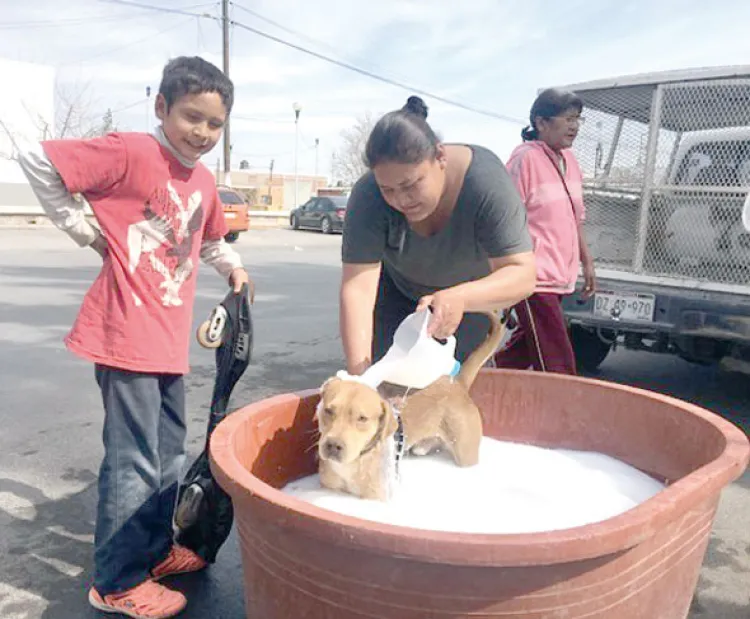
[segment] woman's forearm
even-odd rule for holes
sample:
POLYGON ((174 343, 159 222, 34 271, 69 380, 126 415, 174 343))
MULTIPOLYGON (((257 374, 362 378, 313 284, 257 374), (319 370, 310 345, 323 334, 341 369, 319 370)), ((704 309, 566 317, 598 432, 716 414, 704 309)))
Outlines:
POLYGON ((511 307, 532 294, 536 285, 536 270, 533 252, 529 252, 506 258, 491 259, 492 273, 484 278, 456 286, 452 289, 463 297, 466 312, 492 311, 511 307))
POLYGON ((348 373, 358 375, 365 371, 371 364, 371 358, 373 327, 373 312, 371 308, 368 312, 364 304, 352 294, 342 290, 340 305, 340 330, 348 373))
POLYGON ((581 261, 584 265, 588 262, 593 262, 592 256, 590 252, 582 224, 578 224, 579 248, 581 261))
POLYGON ((374 269, 344 265, 340 295, 340 331, 348 373, 357 375, 361 374, 371 365, 372 349, 374 308, 377 294, 377 286, 379 275, 379 265, 374 269))

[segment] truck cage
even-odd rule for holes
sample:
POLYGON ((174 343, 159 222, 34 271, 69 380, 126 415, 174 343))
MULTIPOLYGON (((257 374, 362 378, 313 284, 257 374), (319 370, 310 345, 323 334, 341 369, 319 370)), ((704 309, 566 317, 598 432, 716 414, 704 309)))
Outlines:
POLYGON ((742 211, 750 196, 750 65, 648 73, 563 86, 559 87, 576 93, 583 101, 585 122, 581 128, 574 149, 584 175, 584 193, 587 212, 585 231, 601 277, 671 286, 747 294, 750 290, 750 236, 742 224, 742 211))

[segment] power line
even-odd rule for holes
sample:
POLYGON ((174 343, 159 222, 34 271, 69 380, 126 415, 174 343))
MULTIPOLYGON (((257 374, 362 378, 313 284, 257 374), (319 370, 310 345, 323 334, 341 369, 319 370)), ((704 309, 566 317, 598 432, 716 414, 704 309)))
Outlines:
POLYGON ((234 154, 241 159, 271 158, 277 158, 281 157, 292 156, 294 152, 286 151, 285 152, 265 153, 249 153, 235 152, 234 154))
POLYGON ((108 112, 114 115, 114 114, 122 112, 132 108, 139 105, 143 105, 149 99, 145 98, 140 99, 122 107, 116 109, 112 109, 108 108, 102 116, 108 112))
POLYGON ((294 35, 327 49, 335 54, 339 52, 332 46, 298 31, 290 28, 279 23, 239 4, 232 2, 232 6, 241 10, 242 11, 283 31, 294 35))
POLYGON ((347 62, 341 61, 308 49, 257 29, 235 21, 233 25, 311 56, 387 84, 398 87, 417 94, 478 114, 517 124, 524 124, 521 120, 469 105, 431 93, 425 90, 413 87, 403 83, 355 66, 347 62))
POLYGON ((0 23, 0 30, 31 29, 51 27, 65 27, 69 26, 73 27, 82 25, 99 24, 113 22, 120 22, 124 20, 139 19, 143 16, 130 14, 92 16, 88 17, 71 18, 58 20, 42 20, 19 22, 10 22, 0 23))
POLYGON ((99 119, 104 118, 107 114, 111 114, 114 120, 115 115, 133 108, 137 106, 140 106, 147 102, 148 98, 143 98, 118 108, 113 109, 109 107, 102 111, 89 114, 85 114, 84 118, 87 122, 91 122, 95 119, 99 119))
MULTIPOLYGON (((122 13, 124 14, 112 15, 104 14, 65 18, 52 20, 48 19, 42 20, 30 20, 10 22, 0 22, 0 30, 25 29, 52 27, 64 27, 68 26, 72 27, 84 25, 112 22, 120 22, 124 20, 137 19, 141 18, 141 15, 135 15, 131 13, 122 13)), ((181 9, 186 10, 209 6, 213 6, 214 3, 203 3, 199 4, 193 4, 181 7, 181 9)), ((107 2, 107 0, 101 0, 100 1, 107 2)))
MULTIPOLYGON (((261 14, 255 11, 233 2, 232 6, 287 33, 294 35, 319 47, 328 50, 338 57, 352 63, 367 67, 370 71, 376 71, 383 73, 378 66, 373 64, 365 65, 356 62, 342 54, 337 49, 325 42, 314 38, 306 34, 288 27, 261 14)), ((398 75, 391 72, 389 79, 404 80, 403 76, 398 75)))
POLYGON ((293 119, 266 117, 259 117, 242 115, 234 114, 233 112, 232 117, 233 120, 240 120, 256 122, 266 122, 274 124, 293 124, 294 120, 293 119))
POLYGON ((185 20, 181 20, 174 24, 168 26, 146 36, 122 45, 112 48, 103 51, 95 54, 90 54, 85 57, 78 60, 57 64, 56 67, 64 67, 72 65, 81 65, 118 51, 125 49, 154 38, 154 37, 175 29, 184 25, 194 18, 189 18, 185 20))
MULTIPOLYGON (((145 4, 128 0, 99 0, 102 2, 138 8, 152 11, 210 19, 219 22, 223 20, 219 17, 215 16, 205 12, 201 13, 190 12, 188 9, 193 8, 197 8, 210 5, 204 4, 198 5, 194 5, 180 9, 173 9, 145 4)), ((215 3, 211 3, 210 6, 215 6, 215 3)))
MULTIPOLYGON (((237 21, 229 20, 232 25, 305 54, 376 80, 435 100, 477 114, 516 124, 525 124, 524 120, 519 119, 476 107, 411 86, 400 81, 391 79, 361 68, 347 62, 338 60, 283 39, 237 21)), ((221 19, 208 14, 199 14, 177 9, 170 9, 152 6, 128 0, 101 0, 107 2, 149 10, 200 17, 221 21, 221 19)))

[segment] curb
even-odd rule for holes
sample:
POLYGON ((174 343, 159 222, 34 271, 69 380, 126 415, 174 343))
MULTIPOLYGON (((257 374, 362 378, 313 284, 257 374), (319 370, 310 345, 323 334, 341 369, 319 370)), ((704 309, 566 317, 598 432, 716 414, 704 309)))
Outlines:
MULTIPOLYGON (((54 227, 47 217, 43 215, 18 214, 20 215, 0 215, 0 229, 28 229, 41 228, 50 229, 54 227)), ((251 215, 250 220, 250 229, 266 229, 273 228, 278 229, 285 228, 289 228, 288 216, 274 217, 275 216, 255 217, 251 215)), ((88 218, 95 224, 95 220, 92 216, 88 218)))

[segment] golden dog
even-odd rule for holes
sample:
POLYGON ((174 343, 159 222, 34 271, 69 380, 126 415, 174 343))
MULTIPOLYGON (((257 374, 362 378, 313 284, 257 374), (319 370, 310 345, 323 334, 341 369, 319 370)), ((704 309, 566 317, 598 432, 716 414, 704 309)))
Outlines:
POLYGON ((323 487, 346 492, 367 499, 387 500, 392 493, 398 459, 396 435, 399 428, 399 414, 402 425, 405 450, 421 456, 442 447, 449 452, 458 466, 467 467, 477 464, 482 433, 482 415, 469 396, 469 390, 481 368, 495 351, 503 336, 504 327, 496 313, 487 312, 491 326, 485 341, 469 356, 455 379, 445 376, 403 400, 403 407, 400 413, 374 389, 355 380, 329 378, 321 388, 321 398, 316 413, 320 436, 318 444, 320 482, 323 487))

